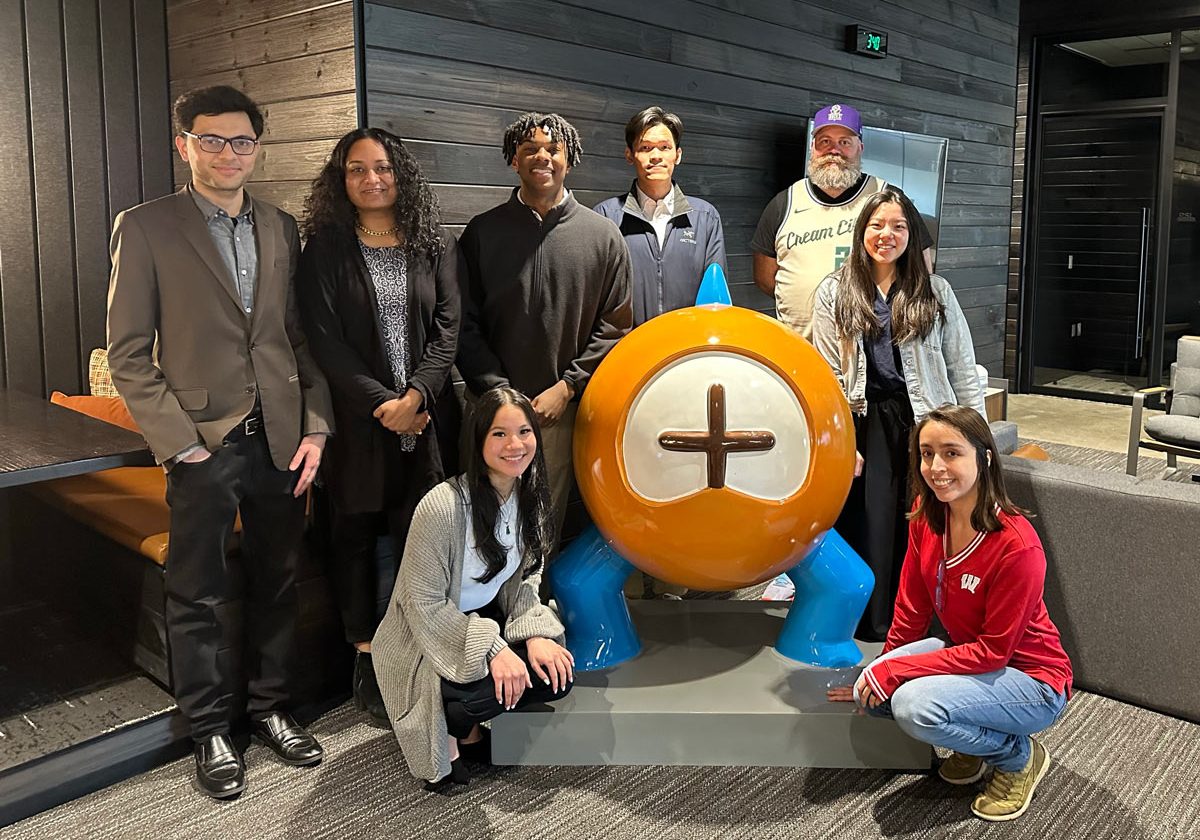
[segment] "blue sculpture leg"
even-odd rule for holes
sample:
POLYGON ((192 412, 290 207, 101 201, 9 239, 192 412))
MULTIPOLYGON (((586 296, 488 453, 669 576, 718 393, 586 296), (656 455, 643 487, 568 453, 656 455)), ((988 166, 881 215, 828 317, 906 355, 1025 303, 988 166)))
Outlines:
POLYGON ((550 566, 548 575, 552 591, 566 630, 566 645, 574 657, 576 670, 585 671, 611 667, 634 657, 640 652, 641 646, 623 594, 623 585, 634 567, 611 548, 595 527, 591 526, 572 542, 550 566))
POLYGON ((831 529, 804 560, 786 573, 795 585, 795 597, 775 647, 784 656, 804 663, 822 667, 838 668, 856 665, 861 660, 861 653, 852 636, 874 586, 874 576, 870 569, 837 532, 831 529))

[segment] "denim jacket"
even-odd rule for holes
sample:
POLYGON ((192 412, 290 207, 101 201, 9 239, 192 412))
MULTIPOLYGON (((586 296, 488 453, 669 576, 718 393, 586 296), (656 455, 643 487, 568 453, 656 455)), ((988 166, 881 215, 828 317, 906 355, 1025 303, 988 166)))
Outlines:
MULTIPOLYGON (((937 318, 926 337, 907 340, 898 346, 901 365, 915 419, 919 421, 933 409, 948 403, 971 407, 985 417, 984 394, 977 372, 973 345, 968 325, 951 287, 943 277, 935 274, 930 277, 933 292, 943 308, 943 317, 937 318)), ((867 373, 866 357, 861 334, 852 341, 841 341, 838 336, 834 316, 840 272, 835 272, 825 277, 817 289, 813 320, 813 343, 832 368, 854 412, 864 416, 867 408, 865 396, 867 373)))

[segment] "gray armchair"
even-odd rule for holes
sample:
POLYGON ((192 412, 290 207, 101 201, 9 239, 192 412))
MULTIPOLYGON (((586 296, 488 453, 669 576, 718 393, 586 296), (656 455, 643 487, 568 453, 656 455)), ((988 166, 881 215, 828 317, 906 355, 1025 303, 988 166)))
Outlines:
POLYGON ((1135 394, 1130 424, 1127 461, 1127 474, 1136 475, 1139 449, 1146 449, 1166 453, 1169 468, 1176 469, 1178 456, 1200 459, 1200 336, 1185 336, 1179 339, 1177 347, 1177 360, 1171 367, 1171 387, 1159 387, 1143 389, 1135 394), (1146 397, 1159 394, 1165 395, 1166 413, 1143 421, 1143 411, 1146 397))

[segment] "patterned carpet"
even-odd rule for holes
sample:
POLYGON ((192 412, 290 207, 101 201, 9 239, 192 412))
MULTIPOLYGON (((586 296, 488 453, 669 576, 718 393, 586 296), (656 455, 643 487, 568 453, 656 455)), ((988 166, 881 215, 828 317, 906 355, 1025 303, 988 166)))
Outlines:
MULTIPOLYGON (((191 759, 181 760, 1 830, 0 840, 139 838, 417 838, 467 840, 700 840, 704 838, 937 838, 1139 840, 1196 840, 1200 835, 1200 726, 1093 695, 1078 693, 1044 739, 1053 761, 1030 812, 1014 823, 988 824, 971 817, 968 807, 973 790, 949 787, 931 775, 865 771, 737 767, 563 767, 479 768, 471 785, 448 797, 425 794, 408 774, 390 733, 371 727, 348 705, 331 712, 313 726, 328 751, 325 761, 316 768, 286 769, 259 745, 248 751, 248 790, 237 801, 218 804, 191 791, 191 759)), ((1055 460, 1122 472, 1124 456, 1052 443, 1040 443, 1055 460)), ((1144 458, 1146 470, 1163 469, 1163 462, 1144 458)))
POLYGON ((1077 694, 1061 721, 1044 736, 1053 761, 1029 814, 1010 824, 985 824, 969 815, 970 790, 953 788, 931 776, 877 771, 801 770, 777 768, 599 767, 483 768, 469 786, 449 797, 428 794, 407 774, 390 733, 367 726, 352 708, 343 705, 314 726, 328 753, 316 768, 284 768, 260 745, 249 749, 248 789, 237 802, 215 803, 190 790, 191 760, 177 762, 0 831, 3 840, 42 838, 335 838, 453 838, 457 840, 609 840, 732 838, 1088 838, 1092 840, 1164 840, 1200 837, 1200 791, 1195 770, 1200 763, 1200 727, 1092 695, 1077 694))
MULTIPOLYGON (((1102 471, 1125 473, 1127 454, 1032 439, 1021 438, 1020 444, 1032 443, 1042 447, 1054 462, 1088 467, 1102 471)), ((1179 469, 1169 472, 1164 458, 1147 455, 1140 455, 1138 461, 1137 474, 1139 479, 1162 479, 1179 482, 1190 483, 1192 474, 1200 474, 1200 462, 1182 458, 1178 460, 1179 469)))

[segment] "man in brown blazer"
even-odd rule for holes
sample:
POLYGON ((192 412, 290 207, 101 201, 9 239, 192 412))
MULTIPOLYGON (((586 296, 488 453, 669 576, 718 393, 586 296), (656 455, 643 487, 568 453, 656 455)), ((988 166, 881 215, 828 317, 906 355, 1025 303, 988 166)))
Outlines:
POLYGON ((286 764, 305 765, 321 760, 321 746, 287 714, 288 688, 294 668, 296 612, 295 573, 307 489, 317 471, 332 416, 328 388, 305 345, 291 283, 300 251, 296 223, 290 215, 247 194, 242 188, 254 169, 263 120, 256 105, 238 90, 222 86, 185 93, 175 102, 176 148, 193 173, 190 183, 175 194, 126 210, 116 218, 111 245, 112 269, 108 309, 109 360, 114 383, 167 474, 167 500, 171 509, 170 554, 166 569, 166 618, 175 696, 195 739, 196 787, 214 798, 234 796, 244 788, 244 763, 229 737, 238 686, 231 685, 227 665, 218 654, 224 631, 222 605, 231 598, 225 544, 240 511, 245 585, 244 633, 247 709, 255 732, 286 764))

